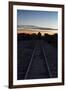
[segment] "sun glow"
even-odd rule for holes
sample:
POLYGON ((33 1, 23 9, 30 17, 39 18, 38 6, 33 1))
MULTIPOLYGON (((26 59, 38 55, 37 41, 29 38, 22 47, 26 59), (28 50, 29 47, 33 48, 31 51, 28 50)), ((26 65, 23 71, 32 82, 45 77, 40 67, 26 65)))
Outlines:
POLYGON ((38 34, 38 32, 40 32, 42 36, 46 34, 52 35, 56 33, 58 33, 58 31, 56 30, 38 30, 34 29, 36 30, 23 29, 18 29, 17 32, 17 34, 25 33, 28 34, 34 34, 32 33, 38 34))

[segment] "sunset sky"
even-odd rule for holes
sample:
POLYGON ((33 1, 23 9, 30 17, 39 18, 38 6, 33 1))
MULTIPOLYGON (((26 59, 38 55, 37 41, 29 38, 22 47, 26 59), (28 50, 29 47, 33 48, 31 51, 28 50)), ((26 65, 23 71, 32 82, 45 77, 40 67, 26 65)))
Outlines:
POLYGON ((54 11, 55 12, 51 11, 39 11, 25 10, 17 10, 17 25, 31 25, 41 27, 45 28, 43 27, 48 28, 58 29, 58 12, 54 11))

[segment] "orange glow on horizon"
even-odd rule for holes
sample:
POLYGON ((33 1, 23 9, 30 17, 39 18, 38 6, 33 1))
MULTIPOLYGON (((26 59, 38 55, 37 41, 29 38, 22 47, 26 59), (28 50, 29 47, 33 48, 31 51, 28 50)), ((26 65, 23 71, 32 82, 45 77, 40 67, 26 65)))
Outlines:
POLYGON ((28 30, 22 29, 23 30, 19 29, 21 30, 17 30, 17 34, 23 33, 27 34, 31 34, 29 35, 34 34, 32 33, 38 34, 39 31, 43 37, 44 33, 45 34, 53 35, 54 34, 59 32, 56 30, 43 30, 45 31, 42 30, 38 31, 40 30, 36 30, 32 31, 34 30, 30 30, 26 29, 28 30))

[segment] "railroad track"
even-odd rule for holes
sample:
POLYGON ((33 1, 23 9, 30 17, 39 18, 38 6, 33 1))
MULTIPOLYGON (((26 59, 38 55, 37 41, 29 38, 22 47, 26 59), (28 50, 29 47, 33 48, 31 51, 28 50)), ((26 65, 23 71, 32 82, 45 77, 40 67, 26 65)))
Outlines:
POLYGON ((39 39, 36 43, 35 47, 32 54, 31 59, 28 66, 25 76, 24 80, 25 79, 34 79, 47 78, 51 78, 52 77, 48 63, 48 62, 44 48, 42 46, 42 42, 39 42, 39 39))
POLYGON ((57 77, 57 52, 55 48, 54 48, 50 45, 42 40, 36 40, 36 44, 34 41, 35 45, 32 46, 35 46, 31 48, 31 50, 30 47, 24 48, 23 49, 27 50, 28 49, 27 53, 26 52, 26 55, 24 53, 27 51, 25 51, 21 50, 21 46, 20 49, 18 48, 21 52, 23 51, 23 53, 24 54, 20 53, 18 54, 22 57, 20 58, 19 56, 18 60, 18 64, 19 62, 18 67, 18 80, 25 79, 34 79, 49 78, 53 78, 57 77), (23 55, 24 55, 23 59, 22 56, 23 55), (25 56, 27 55, 28 56, 27 57, 25 56), (29 52, 29 48, 30 50, 29 52))

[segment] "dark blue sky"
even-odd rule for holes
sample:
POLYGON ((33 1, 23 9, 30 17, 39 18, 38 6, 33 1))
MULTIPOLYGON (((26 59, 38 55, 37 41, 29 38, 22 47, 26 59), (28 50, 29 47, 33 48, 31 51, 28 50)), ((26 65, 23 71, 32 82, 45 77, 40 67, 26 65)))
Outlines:
POLYGON ((57 29, 58 27, 58 12, 48 11, 39 11, 25 10, 17 10, 17 25, 32 25, 42 27, 52 28, 57 29))

